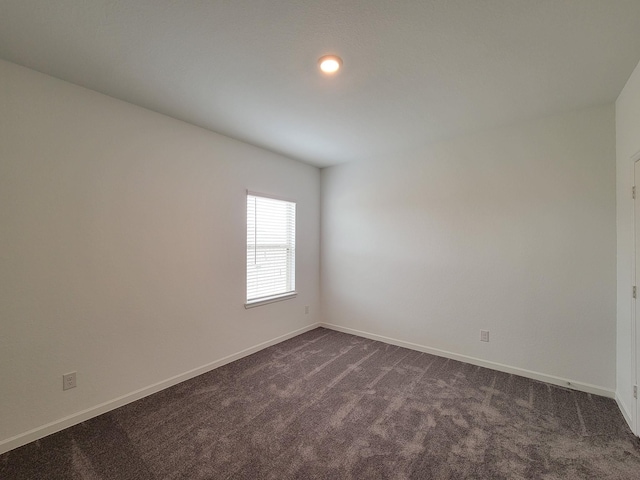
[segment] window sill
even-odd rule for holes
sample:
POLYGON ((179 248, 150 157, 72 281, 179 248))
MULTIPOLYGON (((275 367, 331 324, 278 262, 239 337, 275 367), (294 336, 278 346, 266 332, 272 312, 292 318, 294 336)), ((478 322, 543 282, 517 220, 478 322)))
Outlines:
POLYGON ((268 297, 263 298, 250 301, 245 304, 245 309, 249 309, 252 308, 271 303, 287 300, 293 298, 297 297, 297 292, 289 292, 285 294, 268 297))

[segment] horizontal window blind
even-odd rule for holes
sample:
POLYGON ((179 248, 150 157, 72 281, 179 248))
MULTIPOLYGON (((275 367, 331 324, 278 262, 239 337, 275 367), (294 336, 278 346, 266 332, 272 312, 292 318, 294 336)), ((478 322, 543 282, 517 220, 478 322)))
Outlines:
POLYGON ((247 199, 247 301, 257 301, 295 291, 295 235, 296 203, 248 194, 247 199))

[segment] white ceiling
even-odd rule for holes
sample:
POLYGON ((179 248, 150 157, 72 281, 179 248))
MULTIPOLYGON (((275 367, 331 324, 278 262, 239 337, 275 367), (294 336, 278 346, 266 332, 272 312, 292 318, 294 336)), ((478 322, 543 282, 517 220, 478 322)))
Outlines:
POLYGON ((640 0, 124 0, 0 0, 0 57, 138 105, 319 166, 332 165, 356 159, 390 156, 395 152, 480 129, 507 124, 511 122, 614 101, 640 58, 640 0), (342 56, 345 67, 335 78, 325 78, 318 73, 317 59, 328 52, 342 56))

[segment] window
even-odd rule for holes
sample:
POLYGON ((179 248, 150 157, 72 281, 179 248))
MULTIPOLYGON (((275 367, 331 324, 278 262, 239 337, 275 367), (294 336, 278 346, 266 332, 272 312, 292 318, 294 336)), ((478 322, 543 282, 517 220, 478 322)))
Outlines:
POLYGON ((296 294, 295 289, 295 235, 296 203, 267 197, 249 192, 247 196, 247 300, 246 307, 256 306, 261 304, 292 297, 296 294))

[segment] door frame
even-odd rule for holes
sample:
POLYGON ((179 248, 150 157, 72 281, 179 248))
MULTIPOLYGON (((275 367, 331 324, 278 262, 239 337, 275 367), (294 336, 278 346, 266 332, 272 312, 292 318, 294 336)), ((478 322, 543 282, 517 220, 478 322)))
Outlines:
MULTIPOLYGON (((636 262, 640 254, 640 246, 635 242, 640 242, 640 238, 637 238, 636 232, 640 218, 640 209, 636 209, 636 202, 640 200, 640 174, 636 179, 636 164, 640 165, 640 150, 630 158, 632 169, 632 185, 635 189, 635 197, 633 201, 632 213, 633 217, 632 226, 632 262, 631 287, 636 286, 637 290, 636 298, 631 297, 631 356, 632 364, 631 373, 633 386, 638 385, 638 375, 640 371, 640 352, 638 351, 640 347, 640 329, 638 324, 640 320, 638 313, 637 302, 640 301, 640 285, 638 285, 638 280, 640 276, 636 270, 636 262)), ((633 398, 631 408, 631 425, 633 433, 637 436, 640 436, 640 403, 637 398, 633 398)))

